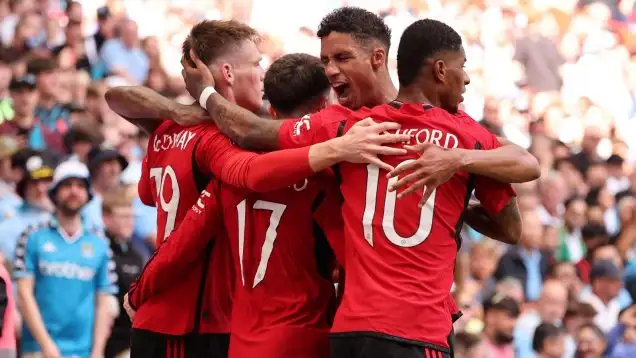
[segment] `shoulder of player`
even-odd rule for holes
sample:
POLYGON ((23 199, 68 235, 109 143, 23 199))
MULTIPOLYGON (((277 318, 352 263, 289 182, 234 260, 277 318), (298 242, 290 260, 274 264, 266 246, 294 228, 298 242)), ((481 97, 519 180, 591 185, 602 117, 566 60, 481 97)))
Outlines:
POLYGON ((342 106, 338 104, 334 104, 329 106, 318 112, 304 116, 302 119, 318 120, 322 123, 326 124, 328 123, 339 122, 348 118, 348 117, 353 111, 346 107, 342 106))

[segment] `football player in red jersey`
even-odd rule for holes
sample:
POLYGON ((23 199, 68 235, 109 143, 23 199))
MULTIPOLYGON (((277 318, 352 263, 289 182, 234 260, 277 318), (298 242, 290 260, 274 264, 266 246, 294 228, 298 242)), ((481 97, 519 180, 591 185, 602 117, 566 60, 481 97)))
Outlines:
MULTIPOLYGON (((226 228, 236 260, 237 282, 238 286, 233 305, 230 357, 238 357, 289 358, 293 357, 316 358, 329 357, 329 330, 333 315, 334 288, 331 282, 331 273, 334 261, 323 234, 330 238, 339 253, 343 251, 342 240, 343 221, 332 214, 340 209, 341 199, 332 179, 327 173, 320 173, 282 190, 258 194, 226 185, 221 190, 212 182, 202 194, 200 201, 188 213, 183 223, 169 237, 146 267, 138 284, 139 290, 157 291, 184 275, 193 257, 205 247, 211 234, 219 232, 221 220, 210 210, 218 210, 218 199, 206 205, 213 198, 221 198, 226 228)), ((328 105, 329 84, 319 59, 305 54, 285 55, 272 64, 265 77, 265 89, 271 104, 270 112, 274 118, 301 115, 328 105)), ((137 299, 140 295, 132 295, 131 300, 137 299)))
MULTIPOLYGON (((482 176, 475 176, 473 163, 466 161, 456 167, 451 179, 433 191, 421 210, 418 205, 423 194, 405 197, 397 206, 394 189, 397 178, 389 180, 375 166, 341 165, 342 191, 347 200, 343 208, 346 241, 345 262, 348 280, 356 283, 346 287, 343 301, 337 314, 333 330, 335 337, 332 348, 334 357, 415 357, 444 356, 449 354, 448 336, 452 328, 448 300, 457 245, 456 238, 473 188, 485 209, 502 229, 500 235, 515 243, 520 231, 520 221, 512 188, 482 176)), ((304 129, 310 142, 318 142, 346 132, 353 123, 370 115, 379 121, 395 120, 409 127, 406 133, 412 137, 408 144, 415 150, 414 145, 429 142, 445 149, 465 153, 473 149, 485 149, 474 158, 482 158, 481 153, 491 154, 500 145, 495 137, 465 115, 451 115, 446 109, 456 112, 464 87, 469 81, 463 69, 465 58, 459 35, 445 24, 430 20, 416 22, 407 29, 400 44, 398 70, 402 87, 395 102, 370 109, 364 108, 347 120, 335 121, 330 117, 331 125, 313 130, 309 124, 304 129)), ((212 118, 245 117, 244 113, 228 104, 217 96, 212 96, 206 103, 212 118)), ((394 165, 405 165, 417 158, 416 152, 406 156, 389 159, 394 165)), ((309 118, 297 121, 302 128, 309 118)), ((199 75, 208 77, 203 69, 199 75)))
MULTIPOLYGON (((277 189, 296 182, 341 160, 379 160, 370 154, 396 150, 378 145, 393 140, 399 140, 399 136, 379 136, 386 128, 374 125, 360 127, 358 133, 345 141, 291 151, 260 155, 239 150, 211 124, 184 128, 171 121, 163 121, 152 133, 140 183, 140 196, 146 204, 158 204, 158 238, 164 239, 178 225, 212 175, 236 186, 258 191, 277 189)), ((226 255, 228 242, 221 236, 207 246, 200 258, 192 264, 192 274, 186 276, 172 289, 147 299, 141 307, 136 307, 131 353, 133 357, 162 357, 173 354, 184 356, 226 356, 226 350, 233 281, 231 262, 226 255), (207 272, 214 272, 214 279, 206 280, 207 272)), ((205 21, 194 27, 184 46, 184 57, 188 56, 192 48, 210 64, 219 81, 219 92, 228 98, 255 111, 261 106, 263 72, 259 65, 260 55, 256 47, 257 37, 253 29, 233 21, 205 21)), ((107 98, 116 111, 129 118, 136 117, 116 101, 116 90, 112 90, 107 98)), ((136 286, 132 286, 130 294, 135 295, 136 286)))

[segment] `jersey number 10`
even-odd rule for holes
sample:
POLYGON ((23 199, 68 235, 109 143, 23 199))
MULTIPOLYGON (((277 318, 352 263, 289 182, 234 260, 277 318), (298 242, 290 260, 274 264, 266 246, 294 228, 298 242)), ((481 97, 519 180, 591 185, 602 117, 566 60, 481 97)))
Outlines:
MULTIPOLYGON (((419 222, 416 232, 411 237, 402 237, 396 231, 394 226, 395 212, 395 208, 397 197, 396 191, 389 192, 388 187, 399 179, 395 177, 388 180, 384 204, 384 212, 381 221, 384 233, 390 242, 400 247, 413 247, 425 241, 430 234, 433 220, 436 194, 435 189, 425 204, 420 211, 419 222)), ((374 245, 373 236, 373 220, 375 213, 378 187, 380 176, 380 171, 378 167, 372 164, 367 164, 367 177, 365 207, 362 221, 365 240, 372 246, 374 245)), ((396 168, 414 161, 412 159, 401 162, 396 168)))

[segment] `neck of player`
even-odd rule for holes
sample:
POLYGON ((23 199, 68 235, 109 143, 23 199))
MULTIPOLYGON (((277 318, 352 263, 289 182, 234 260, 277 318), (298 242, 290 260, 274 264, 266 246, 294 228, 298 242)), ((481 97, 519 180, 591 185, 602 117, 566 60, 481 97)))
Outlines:
POLYGON ((60 226, 64 231, 64 232, 70 236, 77 234, 81 229, 82 224, 81 220, 81 216, 79 214, 71 215, 66 215, 60 210, 56 210, 56 216, 57 220, 60 226))
POLYGON ((395 99, 396 101, 401 102, 407 104, 429 104, 438 107, 440 106, 440 102, 438 97, 436 93, 425 93, 424 88, 418 83, 416 82, 411 85, 407 86, 401 86, 395 99))

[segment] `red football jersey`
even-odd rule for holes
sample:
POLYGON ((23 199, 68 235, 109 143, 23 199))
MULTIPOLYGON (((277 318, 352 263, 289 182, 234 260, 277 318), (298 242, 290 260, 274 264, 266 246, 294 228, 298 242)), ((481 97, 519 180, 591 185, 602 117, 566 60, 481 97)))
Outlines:
MULTIPOLYGON (((138 189, 145 202, 150 192, 157 209, 157 237, 158 245, 181 223, 189 209, 197 202, 200 193, 205 187, 212 176, 210 166, 206 164, 204 153, 215 150, 207 144, 211 138, 216 138, 218 132, 214 126, 202 125, 185 128, 166 120, 150 137, 147 154, 142 167, 142 174, 138 189)), ((229 331, 231 308, 231 294, 233 290, 233 265, 223 253, 227 251, 227 240, 220 234, 198 260, 192 262, 191 273, 178 282, 173 288, 150 298, 138 309, 132 327, 167 334, 179 335, 197 331, 204 333, 224 333, 229 331), (213 272, 215 276, 214 280, 205 280, 213 272)))
POLYGON ((327 243, 321 235, 315 231, 317 222, 331 241, 342 242, 342 221, 340 216, 336 215, 341 203, 334 181, 326 178, 320 173, 285 189, 261 194, 251 193, 229 186, 223 186, 221 194, 225 225, 231 243, 237 275, 232 316, 230 357, 289 358, 293 357, 320 358, 329 356, 328 335, 335 302, 335 294, 331 276, 335 261, 327 243))
MULTIPOLYGON (((395 192, 388 193, 386 173, 372 165, 343 163, 339 166, 342 181, 341 188, 345 200, 342 210, 345 226, 345 264, 347 283, 345 287, 343 300, 337 312, 332 333, 372 333, 428 345, 444 350, 448 348, 447 338, 452 328, 451 315, 453 308, 448 299, 453 279, 453 271, 457 248, 456 236, 461 228, 461 217, 473 189, 487 211, 493 215, 499 212, 515 194, 510 185, 500 183, 484 177, 459 172, 436 190, 422 209, 417 206, 422 194, 413 195, 397 200, 395 192)), ((413 139, 408 143, 430 142, 444 148, 493 149, 499 146, 497 139, 468 116, 462 114, 454 116, 438 108, 406 104, 399 109, 386 105, 360 110, 343 123, 338 113, 320 114, 289 122, 279 133, 280 147, 295 147, 298 143, 309 144, 324 141, 345 132, 357 121, 369 116, 378 121, 391 121, 403 124, 398 133, 409 133, 413 139), (302 125, 308 122, 322 125, 302 125), (290 134, 290 128, 299 128, 290 134)), ((405 161, 416 158, 417 154, 410 153, 404 156, 384 157, 388 163, 396 166, 405 161)))

